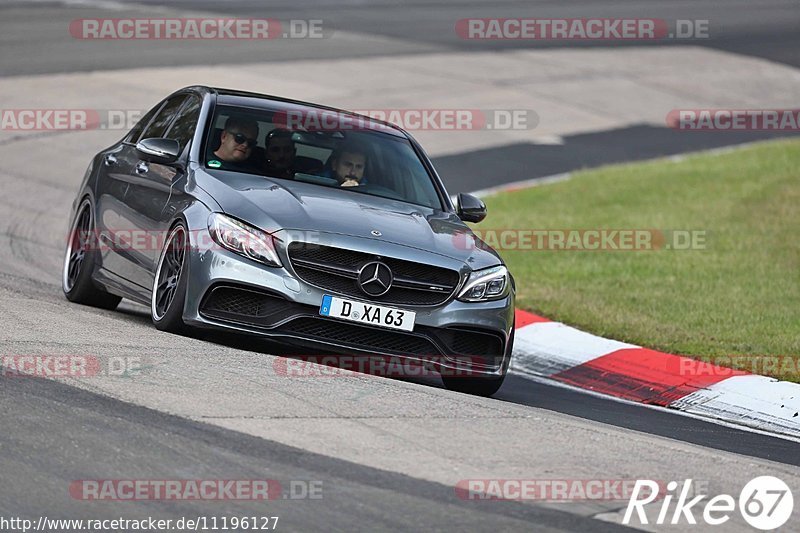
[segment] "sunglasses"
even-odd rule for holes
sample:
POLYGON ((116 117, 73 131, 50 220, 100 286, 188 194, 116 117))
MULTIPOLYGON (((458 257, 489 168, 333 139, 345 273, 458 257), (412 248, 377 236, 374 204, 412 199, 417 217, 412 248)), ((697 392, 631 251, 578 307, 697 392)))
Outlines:
POLYGON ((245 144, 250 148, 254 148, 257 144, 257 140, 246 137, 244 134, 240 133, 227 132, 232 135, 235 142, 240 145, 245 144))

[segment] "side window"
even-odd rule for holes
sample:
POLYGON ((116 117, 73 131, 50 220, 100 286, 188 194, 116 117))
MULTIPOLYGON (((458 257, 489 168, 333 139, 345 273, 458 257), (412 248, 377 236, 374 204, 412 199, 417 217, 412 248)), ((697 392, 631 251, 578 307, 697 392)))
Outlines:
POLYGON ((165 136, 178 141, 182 151, 192 139, 196 128, 202 102, 198 97, 190 96, 179 112, 174 122, 165 136))
POLYGON ((154 119, 149 125, 141 137, 143 139, 163 137, 173 118, 176 112, 187 98, 187 95, 177 95, 167 100, 166 104, 163 106, 154 119))
POLYGON ((141 118, 125 138, 123 142, 135 144, 139 140, 144 129, 149 123, 158 110, 161 108, 164 102, 161 101, 146 113, 143 118, 141 118))

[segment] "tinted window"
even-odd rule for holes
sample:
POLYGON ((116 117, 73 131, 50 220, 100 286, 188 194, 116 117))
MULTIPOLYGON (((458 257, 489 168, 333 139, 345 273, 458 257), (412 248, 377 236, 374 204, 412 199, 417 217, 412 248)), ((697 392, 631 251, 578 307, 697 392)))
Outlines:
POLYGON ((167 102, 147 128, 141 138, 145 139, 152 138, 158 138, 163 137, 173 118, 176 112, 187 97, 186 95, 178 95, 167 100, 167 102))
POLYGON ((196 128, 202 102, 199 98, 191 96, 186 102, 179 112, 175 120, 166 135, 167 138, 178 140, 182 151, 191 140, 196 128))
POLYGON ((156 113, 163 105, 163 101, 162 101, 148 111, 146 115, 141 119, 138 122, 125 138, 124 142, 133 143, 135 144, 140 139, 142 132, 156 113))
POLYGON ((355 118, 330 111, 311 108, 295 111, 291 116, 281 110, 242 108, 218 104, 206 140, 206 167, 292 180, 318 186, 339 188, 348 192, 389 198, 436 209, 442 209, 442 203, 432 177, 408 140, 395 134, 381 131, 378 125, 365 118, 355 118), (236 130, 248 129, 258 142, 248 147, 243 141, 228 140, 222 145, 221 135, 229 121, 235 122, 236 130), (272 147, 266 142, 274 130, 281 135, 272 147), (273 154, 272 148, 281 148, 273 154))

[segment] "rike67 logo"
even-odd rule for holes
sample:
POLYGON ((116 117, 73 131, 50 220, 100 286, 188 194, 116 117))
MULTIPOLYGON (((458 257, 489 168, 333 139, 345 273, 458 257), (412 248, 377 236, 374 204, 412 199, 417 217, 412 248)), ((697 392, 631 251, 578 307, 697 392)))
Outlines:
POLYGON ((644 506, 661 499, 659 512, 654 523, 658 525, 698 524, 696 512, 705 524, 715 526, 722 525, 729 521, 737 509, 747 523, 754 528, 765 531, 777 529, 786 523, 792 515, 793 507, 793 495, 787 484, 774 476, 760 476, 748 482, 739 494, 738 501, 731 495, 723 494, 711 497, 701 494, 689 499, 692 492, 692 479, 686 479, 681 487, 676 481, 668 482, 666 495, 660 494, 658 482, 650 480, 637 480, 621 523, 629 525, 635 511, 639 522, 644 525, 650 524, 644 506), (671 508, 677 495, 675 506, 671 508))

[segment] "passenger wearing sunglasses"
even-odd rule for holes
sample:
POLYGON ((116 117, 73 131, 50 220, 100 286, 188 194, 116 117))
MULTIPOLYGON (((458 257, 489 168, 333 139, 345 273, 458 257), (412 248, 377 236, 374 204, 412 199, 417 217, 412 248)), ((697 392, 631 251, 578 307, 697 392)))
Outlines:
POLYGON ((238 117, 229 117, 226 122, 224 129, 221 135, 219 148, 214 152, 214 156, 223 163, 227 163, 226 167, 242 167, 247 166, 247 161, 251 157, 253 150, 257 143, 257 139, 259 131, 258 125, 256 121, 250 119, 238 117))
POLYGON ((283 128, 277 128, 270 131, 267 135, 265 140, 266 148, 266 164, 265 173, 270 176, 291 179, 295 176, 293 167, 295 159, 296 150, 291 131, 283 128))

